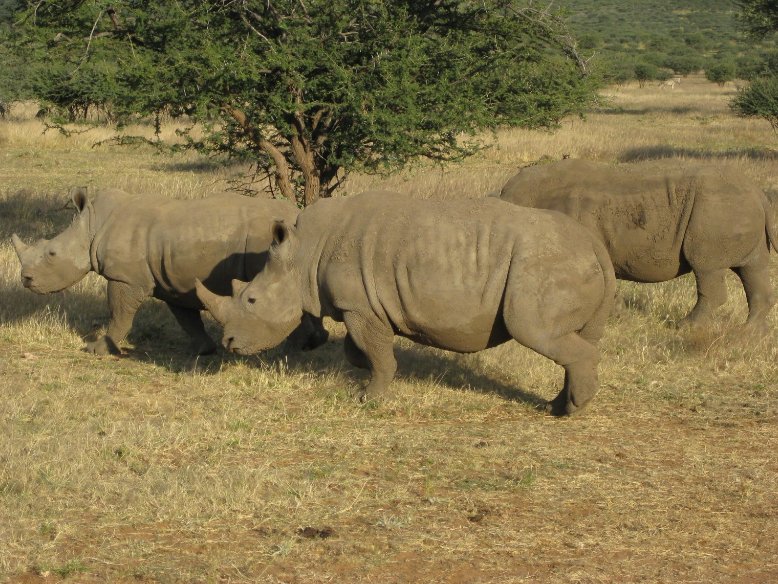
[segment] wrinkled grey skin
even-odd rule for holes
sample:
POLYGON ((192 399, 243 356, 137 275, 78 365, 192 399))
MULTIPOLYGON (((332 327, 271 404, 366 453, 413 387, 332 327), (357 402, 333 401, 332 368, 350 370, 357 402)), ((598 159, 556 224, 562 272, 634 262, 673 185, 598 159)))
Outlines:
POLYGON ((355 366, 370 370, 371 378, 361 398, 380 396, 394 376, 393 335, 400 335, 426 345, 464 353, 479 351, 513 339, 565 367, 565 386, 547 408, 555 415, 571 414, 581 409, 597 392, 598 343, 613 301, 615 278, 605 247, 577 223, 558 213, 520 208, 495 199, 447 201, 417 200, 393 193, 371 192, 353 197, 321 200, 300 213, 296 225, 277 223, 267 266, 249 283, 236 283, 232 298, 216 295, 198 282, 197 294, 216 319, 224 325, 223 346, 243 355, 275 346, 300 322, 303 311, 344 322, 347 329, 344 346, 347 359, 355 366))
POLYGON ((591 229, 605 244, 611 257, 617 278, 641 282, 663 282, 693 271, 699 299, 683 323, 696 326, 708 324, 714 310, 726 301, 725 275, 729 268, 738 275, 744 287, 749 307, 747 327, 763 332, 767 329, 766 318, 775 301, 768 273, 769 249, 777 244, 772 212, 764 192, 746 177, 732 170, 709 165, 664 161, 616 166, 582 160, 565 160, 526 168, 507 182, 500 193, 501 199, 518 205, 563 212, 591 229))
MULTIPOLYGON (((165 301, 180 325, 192 338, 192 350, 198 354, 212 353, 217 347, 204 329, 200 311, 203 307, 194 291, 195 278, 199 279, 228 294, 232 278, 251 278, 263 268, 271 240, 270 229, 276 220, 294 221, 298 212, 295 206, 287 202, 255 199, 237 195, 222 195, 202 200, 180 201, 131 195, 118 190, 103 190, 93 194, 82 187, 70 191, 77 213, 71 225, 55 238, 26 246, 14 233, 12 240, 21 264, 22 285, 34 292, 44 294, 61 291, 77 283, 91 270, 108 279, 107 291, 110 319, 106 335, 88 344, 87 350, 96 354, 119 353, 118 345, 129 333, 134 316, 142 301, 151 296, 165 301)), ((298 343, 310 348, 324 342, 327 334, 319 320, 307 319, 296 333, 298 343)))

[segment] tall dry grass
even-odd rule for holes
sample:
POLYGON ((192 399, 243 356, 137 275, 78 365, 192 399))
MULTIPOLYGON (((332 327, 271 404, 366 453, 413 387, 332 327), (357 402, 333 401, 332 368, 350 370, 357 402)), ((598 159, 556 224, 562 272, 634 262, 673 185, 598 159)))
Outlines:
MULTIPOLYGON (((694 333, 673 328, 694 302, 694 283, 687 277, 659 285, 619 284, 621 306, 610 319, 602 344, 601 391, 586 414, 573 420, 550 420, 536 406, 556 393, 563 377, 555 364, 513 343, 473 355, 456 355, 397 340, 399 371, 392 398, 381 404, 356 405, 349 394, 365 377, 345 364, 339 342, 343 328, 328 322, 335 341, 309 354, 285 354, 279 350, 248 358, 223 355, 192 360, 185 352, 186 340, 163 305, 150 301, 141 309, 122 358, 96 358, 81 351, 83 339, 105 325, 104 283, 93 275, 65 293, 41 298, 22 289, 9 236, 13 231, 29 239, 56 234, 70 219, 60 206, 70 185, 95 184, 188 199, 222 190, 234 171, 186 154, 168 159, 144 148, 91 147, 90 138, 41 135, 41 123, 18 116, 0 124, 0 488, 0 574, 9 582, 382 582, 772 582, 778 578, 777 483, 776 333, 756 339, 743 336, 744 294, 733 277, 730 298, 710 330, 694 333)), ((732 88, 722 89, 694 78, 672 91, 631 87, 613 91, 607 103, 583 120, 566 121, 557 132, 501 132, 494 147, 459 168, 420 168, 389 178, 353 176, 343 193, 376 187, 401 189, 423 197, 479 196, 500 186, 519 166, 545 157, 580 156, 615 162, 645 157, 677 156, 737 166, 767 188, 776 188, 776 140, 768 124, 736 119, 726 107, 732 88)))

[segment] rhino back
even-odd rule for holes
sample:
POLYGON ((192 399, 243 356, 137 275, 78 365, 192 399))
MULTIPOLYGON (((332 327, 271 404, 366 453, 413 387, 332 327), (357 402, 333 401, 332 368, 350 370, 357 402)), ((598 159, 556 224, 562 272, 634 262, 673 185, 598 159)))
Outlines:
POLYGON ((294 221, 298 212, 295 206, 281 201, 255 199, 237 195, 221 195, 205 199, 185 201, 153 199, 149 197, 131 197, 116 207, 108 220, 101 226, 99 244, 102 272, 108 278, 121 280, 145 288, 156 297, 184 306, 201 307, 194 292, 194 282, 197 277, 218 294, 229 294, 231 279, 249 280, 263 267, 271 240, 271 226, 275 220, 294 221))
MULTIPOLYGON (((534 261, 534 268, 550 279, 558 262, 575 261, 575 253, 561 237, 556 222, 562 219, 575 231, 578 226, 563 217, 504 204, 500 200, 422 201, 386 193, 369 193, 330 207, 317 218, 319 236, 306 238, 301 247, 322 252, 308 261, 317 264, 320 294, 336 318, 344 311, 368 311, 393 328, 396 333, 434 346, 461 351, 476 351, 509 339, 502 319, 501 306, 512 262, 534 261), (337 229, 327 229, 326 225, 338 225, 337 229)), ((298 222, 299 232, 304 234, 308 225, 305 211, 298 222)), ((588 237, 581 228, 579 236, 588 237)))
POLYGON ((594 232, 606 245, 619 278, 651 282, 668 280, 690 270, 682 254, 683 239, 697 195, 712 189, 716 180, 704 167, 663 163, 652 163, 618 166, 579 160, 566 160, 561 162, 524 169, 507 183, 500 194, 503 200, 524 206, 554 210, 567 214, 594 232))

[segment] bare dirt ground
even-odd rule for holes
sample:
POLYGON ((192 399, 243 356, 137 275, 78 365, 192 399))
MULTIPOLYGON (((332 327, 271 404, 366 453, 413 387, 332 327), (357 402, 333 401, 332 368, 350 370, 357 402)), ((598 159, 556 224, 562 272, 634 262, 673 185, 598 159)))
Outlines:
MULTIPOLYGON (((778 405, 778 334, 754 339, 742 334, 746 300, 733 275, 730 299, 712 330, 693 333, 673 327, 694 303, 694 283, 688 276, 663 285, 619 284, 621 306, 611 318, 602 344, 601 391, 584 415, 564 421, 546 417, 537 406, 557 393, 562 377, 560 368, 514 343, 471 356, 457 355, 396 341, 399 369, 392 398, 381 404, 357 405, 350 395, 364 378, 342 358, 342 328, 329 322, 334 340, 315 352, 288 355, 279 350, 246 359, 223 354, 194 360, 185 353, 186 339, 162 304, 147 302, 120 357, 97 358, 82 352, 83 339, 106 325, 103 281, 93 276, 64 293, 40 298, 22 288, 9 238, 14 231, 27 240, 55 234, 69 222, 70 212, 61 210, 69 186, 87 184, 160 192, 160 196, 199 197, 221 189, 237 170, 191 156, 165 158, 144 149, 90 148, 97 135, 68 139, 47 132, 20 109, 0 125, 0 579, 9 582, 47 582, 490 583, 727 582, 748 584, 778 582, 778 405)), ((568 155, 623 163, 643 158, 682 157, 738 166, 771 192, 778 192, 778 140, 765 122, 736 119, 726 106, 734 91, 691 77, 675 89, 622 87, 585 120, 566 121, 557 132, 503 132, 492 149, 458 168, 419 168, 394 178, 354 177, 346 186, 348 194, 372 186, 397 188, 425 197, 484 196, 529 161, 568 155)), ((773 281, 778 283, 778 260, 773 259, 773 281)))

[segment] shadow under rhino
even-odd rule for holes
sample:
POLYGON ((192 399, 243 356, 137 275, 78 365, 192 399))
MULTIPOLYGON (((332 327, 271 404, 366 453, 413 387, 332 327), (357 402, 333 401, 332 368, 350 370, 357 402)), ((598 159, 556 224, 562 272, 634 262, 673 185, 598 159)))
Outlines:
MULTIPOLYGON (((314 351, 302 351, 288 345, 266 351, 257 355, 245 356, 223 352, 216 356, 200 357, 196 361, 179 351, 171 350, 151 353, 143 351, 142 344, 127 353, 130 357, 163 366, 174 372, 195 371, 202 374, 215 375, 220 373, 224 364, 239 362, 253 366, 274 368, 281 366, 292 374, 310 373, 317 378, 340 374, 346 376, 346 383, 355 396, 368 374, 364 371, 349 365, 343 359, 343 337, 332 338, 314 351)), ((468 391, 485 395, 496 395, 508 401, 523 403, 542 410, 547 403, 547 399, 517 385, 513 380, 509 383, 475 370, 466 363, 461 361, 458 354, 422 347, 406 347, 396 344, 394 350, 398 365, 398 378, 408 381, 428 382, 433 381, 436 385, 458 391, 468 391)))

